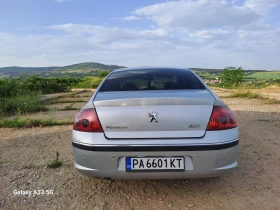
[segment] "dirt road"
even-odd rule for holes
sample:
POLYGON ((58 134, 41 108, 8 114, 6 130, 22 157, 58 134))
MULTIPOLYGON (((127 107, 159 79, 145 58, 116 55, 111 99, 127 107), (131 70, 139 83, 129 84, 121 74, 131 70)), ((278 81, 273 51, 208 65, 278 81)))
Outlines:
MULTIPOLYGON (((223 99, 236 112, 240 128, 239 163, 238 168, 228 175, 220 178, 180 180, 117 180, 109 181, 85 177, 76 172, 73 166, 73 160, 71 148, 71 126, 62 126, 35 128, 12 129, 0 128, 0 189, 0 209, 7 209, 216 209, 267 209, 275 210, 280 208, 280 105, 264 104, 262 100, 234 99, 223 99), (51 169, 46 167, 48 161, 53 159, 57 150, 60 154, 63 165, 58 169, 51 169), (20 190, 40 190, 46 194, 29 196, 18 194, 20 190)), ((67 115, 72 118, 73 111, 60 111, 67 115)))

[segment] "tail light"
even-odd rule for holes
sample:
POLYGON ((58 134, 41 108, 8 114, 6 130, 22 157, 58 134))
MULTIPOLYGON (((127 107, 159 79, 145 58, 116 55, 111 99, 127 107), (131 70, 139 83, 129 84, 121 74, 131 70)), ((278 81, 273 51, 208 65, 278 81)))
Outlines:
POLYGON ((75 117, 74 123, 73 125, 73 129, 78 131, 91 132, 103 132, 103 129, 98 118, 97 114, 95 109, 86 109, 88 110, 83 110, 78 113, 75 117))
POLYGON ((229 129, 237 127, 237 121, 235 115, 228 107, 218 106, 214 106, 210 120, 208 124, 207 131, 222 130, 229 129))

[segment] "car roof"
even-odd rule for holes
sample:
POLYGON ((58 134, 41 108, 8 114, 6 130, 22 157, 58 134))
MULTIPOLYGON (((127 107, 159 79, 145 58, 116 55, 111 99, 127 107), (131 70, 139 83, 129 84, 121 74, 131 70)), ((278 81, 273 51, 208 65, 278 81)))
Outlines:
POLYGON ((138 70, 152 70, 150 71, 155 70, 185 70, 190 71, 189 69, 185 68, 181 68, 165 67, 134 67, 132 68, 124 68, 113 70, 113 72, 131 71, 138 70))

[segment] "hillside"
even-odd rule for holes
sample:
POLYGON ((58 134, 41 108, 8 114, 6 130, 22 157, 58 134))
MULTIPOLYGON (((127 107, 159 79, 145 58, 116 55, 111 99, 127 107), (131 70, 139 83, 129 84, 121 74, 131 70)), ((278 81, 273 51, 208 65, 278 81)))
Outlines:
POLYGON ((115 69, 123 68, 122 66, 112 65, 107 65, 99 63, 89 62, 85 63, 83 63, 66 66, 60 67, 19 67, 15 66, 9 67, 4 67, 0 68, 0 77, 10 77, 17 76, 24 73, 39 74, 53 74, 57 75, 57 73, 63 74, 72 73, 86 73, 103 70, 109 70, 111 71, 115 69))
MULTIPOLYGON (((123 66, 113 65, 108 65, 99 63, 91 62, 82 63, 65 66, 59 67, 53 66, 55 67, 19 67, 15 66, 9 67, 4 67, 0 68, 0 77, 11 77, 18 76, 23 73, 38 74, 48 77, 53 77, 70 76, 81 77, 88 76, 97 75, 99 70, 109 70, 111 71, 115 69, 124 68, 123 66)), ((221 73, 222 69, 215 69, 195 68, 189 68, 196 72, 200 76, 212 78, 216 78, 216 74, 217 75, 221 73)), ((259 74, 267 72, 266 70, 246 70, 247 76, 254 73, 259 74)), ((263 77, 268 78, 265 74, 263 77)))
POLYGON ((10 67, 4 67, 0 68, 0 76, 16 76, 20 74, 27 73, 42 73, 46 71, 50 71, 59 67, 23 67, 14 66, 10 67))
POLYGON ((86 70, 86 71, 93 70, 109 70, 111 71, 115 69, 123 68, 125 67, 114 65, 107 65, 99 63, 89 62, 85 63, 76 64, 62 67, 60 67, 53 70, 58 71, 69 71, 86 70))

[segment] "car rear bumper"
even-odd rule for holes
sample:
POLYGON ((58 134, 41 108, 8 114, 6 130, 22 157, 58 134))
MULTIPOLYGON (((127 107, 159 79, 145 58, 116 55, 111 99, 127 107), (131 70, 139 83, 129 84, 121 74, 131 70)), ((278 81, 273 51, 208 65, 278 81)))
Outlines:
POLYGON ((225 174, 229 172, 237 166, 238 140, 232 141, 221 144, 201 145, 159 146, 159 145, 150 146, 120 146, 122 147, 108 145, 104 146, 92 146, 73 142, 73 152, 75 160, 75 168, 81 173, 87 176, 96 177, 102 177, 118 179, 169 179, 192 178, 217 177, 225 174), (126 170, 125 157, 136 157, 138 156, 147 157, 155 156, 153 157, 171 157, 175 156, 180 157, 184 157, 185 161, 185 170, 182 172, 127 172, 126 170))

